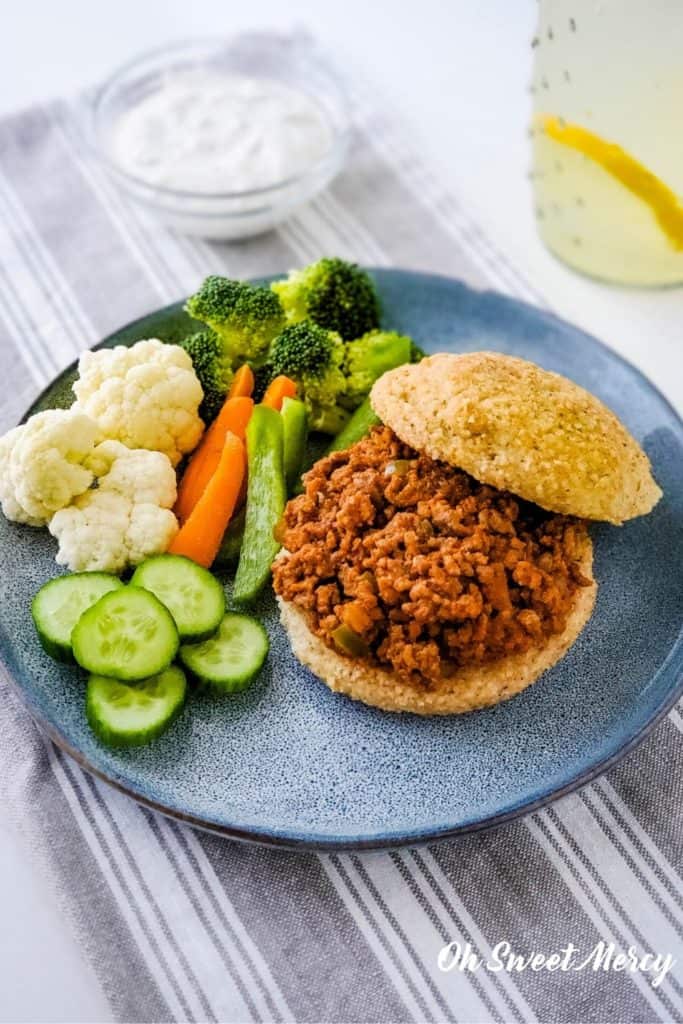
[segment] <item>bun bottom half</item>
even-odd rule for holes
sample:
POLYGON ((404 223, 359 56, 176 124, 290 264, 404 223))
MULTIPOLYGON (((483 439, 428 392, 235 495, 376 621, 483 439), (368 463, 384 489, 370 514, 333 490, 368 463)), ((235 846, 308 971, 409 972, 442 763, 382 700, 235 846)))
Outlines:
POLYGON ((592 575, 592 545, 589 539, 580 564, 581 572, 593 582, 577 591, 575 603, 563 632, 549 637, 544 647, 508 656, 486 664, 465 666, 449 678, 428 687, 401 679, 387 670, 371 666, 336 653, 310 630, 304 613, 294 605, 278 597, 282 624, 288 634, 293 652, 300 662, 313 671, 331 690, 385 711, 411 713, 424 716, 459 714, 495 705, 516 695, 529 686, 563 657, 575 641, 590 618, 595 604, 597 585, 592 575))

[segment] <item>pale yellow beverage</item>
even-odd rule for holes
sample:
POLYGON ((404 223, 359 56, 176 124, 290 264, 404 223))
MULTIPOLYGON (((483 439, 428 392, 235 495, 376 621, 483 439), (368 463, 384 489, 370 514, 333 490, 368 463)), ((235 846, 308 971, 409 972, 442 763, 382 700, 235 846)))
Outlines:
POLYGON ((535 206, 539 232, 549 248, 571 266, 595 277, 624 284, 657 285, 683 283, 683 0, 541 0, 534 53, 532 144, 535 206))

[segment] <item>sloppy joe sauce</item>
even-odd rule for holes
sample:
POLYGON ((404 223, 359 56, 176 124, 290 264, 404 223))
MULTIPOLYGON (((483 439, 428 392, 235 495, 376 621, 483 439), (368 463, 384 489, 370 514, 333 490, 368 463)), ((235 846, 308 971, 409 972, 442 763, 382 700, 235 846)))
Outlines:
POLYGON ((435 683, 453 673, 460 666, 490 661, 543 646, 549 637, 564 631, 578 588, 591 584, 579 567, 587 536, 584 522, 545 511, 509 494, 480 483, 462 471, 411 450, 387 427, 380 427, 348 450, 321 459, 305 477, 305 493, 288 503, 281 536, 287 553, 273 565, 275 592, 305 612, 310 629, 338 653, 361 657, 408 680, 435 683))

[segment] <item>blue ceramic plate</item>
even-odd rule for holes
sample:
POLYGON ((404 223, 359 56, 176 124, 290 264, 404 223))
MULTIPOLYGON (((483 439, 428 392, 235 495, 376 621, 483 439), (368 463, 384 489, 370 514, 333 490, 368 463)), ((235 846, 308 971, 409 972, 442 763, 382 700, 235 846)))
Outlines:
MULTIPOLYGON (((646 450, 665 496, 653 513, 622 527, 593 527, 598 598, 594 617, 563 661, 520 696, 493 709, 441 720, 386 714, 335 695, 292 657, 269 592, 257 610, 271 634, 271 652, 265 670, 249 692, 228 700, 194 697, 170 731, 148 748, 115 754, 95 742, 84 717, 84 682, 77 670, 58 666, 41 651, 32 627, 28 606, 36 588, 56 573, 54 541, 47 532, 11 525, 0 516, 0 643, 16 683, 34 717, 50 736, 84 766, 138 800, 172 816, 226 835, 280 845, 326 848, 379 847, 420 842, 487 826, 516 816, 588 781, 626 753, 673 703, 683 685, 681 566, 683 562, 683 425, 666 401, 638 372, 589 336, 543 312, 496 294, 475 292, 452 280, 399 271, 376 271, 388 325, 411 334, 428 351, 492 349, 521 356, 564 374, 595 393, 617 412, 646 450)), ((186 332, 189 322, 177 305, 150 315, 104 341, 107 346, 155 336, 174 341, 186 332)), ((35 408, 69 404, 73 372, 67 371, 42 397, 35 408)))

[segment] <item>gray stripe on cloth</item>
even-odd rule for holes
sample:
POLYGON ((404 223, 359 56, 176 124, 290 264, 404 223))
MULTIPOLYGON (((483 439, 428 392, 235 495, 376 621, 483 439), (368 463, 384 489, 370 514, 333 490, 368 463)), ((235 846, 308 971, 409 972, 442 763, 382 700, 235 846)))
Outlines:
POLYGON ((437 1019, 425 1000, 424 995, 416 985, 410 973, 402 962, 394 945, 369 910, 348 870, 348 863, 338 855, 331 855, 329 859, 342 879, 353 901, 359 908, 369 927, 374 933, 397 972, 401 977, 420 1010, 420 1015, 417 1019, 433 1022, 437 1019))
MULTIPOLYGON (((434 926, 444 947, 454 939, 453 924, 455 924, 459 938, 465 943, 469 942, 472 947, 476 946, 476 940, 454 903, 439 885, 425 860, 425 855, 417 850, 412 850, 405 854, 394 852, 390 855, 392 860, 434 926), (428 887, 421 888, 407 866, 407 861, 413 861, 428 887)), ((471 982, 494 1020, 498 1019, 497 1008, 482 985, 477 975, 473 973, 471 982)), ((506 1006, 506 1019, 521 1021, 526 1021, 517 1004, 509 996, 505 989, 500 990, 506 1006)))
MULTIPOLYGON (((174 834, 179 845, 194 868, 198 877, 206 886, 206 892, 212 908, 220 925, 220 929, 216 929, 216 943, 225 948, 225 944, 221 940, 221 935, 228 935, 246 964, 250 975, 247 979, 248 984, 257 986, 273 1020, 285 1020, 291 1016, 280 985, 276 990, 270 965, 265 979, 250 949, 242 940, 238 931, 226 912, 225 902, 219 899, 211 884, 211 880, 207 876, 209 870, 216 883, 220 885, 215 869, 206 857, 205 864, 200 863, 198 852, 205 858, 205 854, 198 839, 190 829, 173 823, 168 823, 168 827, 174 834), (276 992, 278 999, 274 998, 276 992)), ((243 926, 241 915, 235 915, 243 926)), ((227 896, 227 891, 224 887, 222 891, 227 896)), ((234 900, 231 905, 234 909, 234 900)))
POLYGON ((409 1020, 404 1006, 337 895, 331 887, 316 855, 275 851, 225 841, 199 832, 199 839, 217 874, 252 937, 266 957, 290 1005, 296 1008, 298 1022, 388 1022, 409 1020), (362 973, 362 984, 356 984, 359 969, 362 973))
MULTIPOLYGON (((208 933, 220 956, 225 969, 240 992, 254 1019, 258 1019, 258 1010, 252 999, 247 985, 236 968, 225 945, 221 941, 220 937, 205 914, 200 904, 189 895, 197 914, 208 933)), ((150 828, 172 865, 179 884, 184 887, 185 881, 183 870, 165 837, 160 822, 160 816, 150 811, 142 810, 148 821, 150 828)), ((263 986, 259 978, 255 976, 256 981, 269 1004, 269 1008, 273 1015, 273 1019, 277 1019, 277 1009, 270 999, 268 991, 263 986)), ((171 824, 170 828, 178 833, 178 839, 182 836, 182 828, 171 824)), ((223 924, 229 932, 230 926, 225 918, 223 924)))
MULTIPOLYGON (((127 246, 109 211, 93 192, 90 181, 85 177, 83 169, 90 166, 86 160, 78 161, 71 159, 63 133, 67 107, 60 103, 48 109, 31 112, 35 133, 35 145, 30 149, 26 145, 3 148, 0 165, 11 180, 17 195, 34 214, 35 233, 50 250, 71 292, 78 295, 78 301, 95 329, 87 344, 92 344, 121 323, 134 319, 177 296, 160 293, 142 273, 136 251, 127 246), (69 226, 68 230, 50 231, 49 225, 61 217, 69 226), (53 173, 44 179, 40 168, 53 166, 53 173), (36 178, 41 178, 40 187, 34 188, 36 178)), ((48 298, 54 303, 55 294, 53 290, 48 298)))
MULTIPOLYGON (((383 964, 417 1020, 428 1016, 439 1021, 443 1015, 443 1001, 450 1007, 449 1016, 462 1021, 491 1021, 490 1002, 498 1009, 493 1019, 506 1020, 510 1017, 508 995, 518 1007, 524 1005, 526 1019, 534 1020, 533 1012, 523 1001, 513 980, 503 979, 507 999, 501 999, 498 984, 485 973, 480 974, 476 986, 470 973, 462 972, 455 980, 436 969, 438 955, 443 946, 443 939, 433 921, 433 915, 426 913, 424 903, 413 895, 420 886, 419 876, 412 872, 416 885, 408 887, 401 873, 395 868, 393 858, 382 855, 340 855, 321 858, 331 879, 383 964), (479 994, 486 989, 488 1008, 479 994)), ((398 854, 402 858, 411 872, 406 854, 398 854)))
POLYGON ((417 953, 411 940, 404 930, 366 870, 363 857, 358 855, 351 855, 351 860, 356 870, 398 939, 406 948, 410 957, 417 970, 421 974, 425 984, 430 991, 446 1020, 457 1019, 452 1016, 453 1010, 447 1004, 435 984, 432 974, 432 965, 427 965, 422 957, 417 953))
POLYGON ((23 836, 27 847, 38 860, 37 866, 51 879, 70 880, 70 885, 52 885, 61 913, 73 929, 118 1019, 133 1022, 164 1022, 170 1019, 170 1008, 136 947, 131 947, 128 928, 112 896, 108 880, 85 843, 74 841, 79 834, 72 812, 50 768, 47 751, 49 743, 40 733, 13 692, 4 667, 0 665, 0 774, 4 803, 11 815, 15 827, 23 836), (130 957, 110 956, 110 950, 122 950, 130 948, 130 957), (135 986, 130 985, 132 972, 137 980, 135 986), (101 935, 106 935, 108 943, 102 944, 101 935), (27 813, 26 808, 35 808, 35 813, 27 813))
MULTIPOLYGON (((645 884, 658 894, 660 905, 664 900, 669 908, 667 912, 679 934, 683 934, 683 881, 680 862, 675 853, 673 861, 666 858, 664 843, 656 843, 651 833, 644 826, 652 823, 644 814, 639 822, 634 811, 620 795, 613 783, 615 776, 611 775, 596 781, 590 790, 584 791, 583 798, 602 801, 603 817, 611 823, 618 834, 620 846, 634 859, 638 861, 640 869, 639 873, 645 884)), ((683 838, 683 824, 675 814, 672 819, 662 816, 665 826, 670 825, 679 832, 678 847, 680 851, 683 838)), ((665 737, 669 732, 663 731, 665 737)))
MULTIPOLYGON (((653 954, 662 949, 657 940, 662 935, 654 936, 652 941, 642 925, 649 915, 639 914, 638 901, 628 902, 624 899, 620 900, 606 881, 598 858, 588 856, 576 834, 570 831, 562 817, 562 804, 557 808, 553 806, 534 816, 536 823, 550 835, 549 826, 553 826, 555 841, 562 840, 561 854, 583 888, 590 902, 605 923, 609 937, 614 938, 622 949, 626 949, 633 941, 642 952, 653 954)), ((674 1016, 683 1009, 683 1005, 675 998, 681 994, 681 986, 674 974, 670 973, 661 987, 656 990, 657 999, 661 1001, 666 1012, 674 1016), (673 989, 673 993, 668 992, 669 987, 673 989)), ((632 979, 642 991, 647 982, 637 973, 632 979)), ((574 795, 564 799, 564 806, 581 798, 574 795)))
POLYGON ((464 248, 454 245, 452 238, 436 218, 408 216, 407 211, 413 212, 415 198, 397 177, 393 169, 365 144, 365 138, 354 138, 353 173, 342 175, 335 181, 331 189, 332 194, 352 209, 357 210, 370 231, 381 243, 394 265, 457 277, 474 287, 484 287, 488 281, 464 248))
MULTIPOLYGON (((675 767, 683 763, 683 735, 671 721, 665 721, 650 734, 636 751, 611 770, 608 776, 609 781, 655 846, 656 858, 660 851, 681 877, 683 873, 683 773, 675 767)), ((678 897, 683 896, 683 883, 679 882, 678 897)))
MULTIPOLYGON (((523 824, 513 823, 489 833, 470 837, 464 843, 440 844, 429 850, 479 925, 486 938, 487 946, 480 954, 485 955, 500 941, 509 941, 514 952, 526 953, 537 950, 549 953, 560 950, 570 942, 587 953, 602 937, 576 903, 570 891, 556 872, 548 869, 547 858, 523 824)), ((548 975, 526 971, 516 975, 517 982, 540 1020, 564 1024, 582 1021, 591 1024, 603 1021, 644 1021, 649 1019, 650 1008, 633 985, 625 983, 623 975, 596 975, 590 972, 548 975)))
POLYGON ((604 834, 619 852, 630 869, 647 892, 650 898, 678 934, 679 938, 683 936, 683 922, 680 915, 683 904, 683 892, 680 878, 667 871, 662 864, 663 858, 654 859, 623 815, 628 812, 613 789, 610 793, 608 780, 583 789, 580 798, 596 820, 604 834))
MULTIPOLYGON (((184 993, 169 963, 168 953, 170 949, 177 955, 177 945, 158 910, 158 905, 146 890, 145 883, 141 878, 137 864, 130 854, 128 848, 124 846, 124 858, 151 906, 160 921, 167 944, 167 949, 161 944, 150 928, 144 912, 125 878, 116 847, 110 846, 88 802, 86 791, 95 792, 91 776, 78 770, 69 759, 58 752, 56 756, 74 790, 85 818, 98 839, 129 904, 133 906, 141 928, 154 951, 165 975, 166 980, 179 1002, 188 1021, 196 1021, 197 1017, 193 1015, 184 993)), ((121 836, 107 806, 104 804, 105 816, 117 839, 121 842, 121 836)), ((202 1000, 204 1005, 208 1010, 208 1004, 197 986, 196 979, 193 974, 193 987, 202 1000)))
POLYGON ((33 361, 22 356, 23 344, 18 350, 9 339, 15 328, 10 328, 5 309, 1 309, 2 303, 0 298, 0 380, 11 386, 5 388, 0 405, 0 431, 4 432, 17 424, 35 397, 38 389, 48 383, 49 376, 34 379, 27 363, 33 361))
POLYGON ((141 208, 131 203, 125 194, 117 188, 101 164, 89 156, 83 137, 85 127, 80 119, 74 119, 69 105, 56 104, 46 110, 54 130, 54 139, 60 144, 64 157, 80 172, 92 193, 93 201, 106 212, 113 230, 124 244, 127 257, 135 262, 152 284, 159 299, 167 303, 178 298, 178 277, 175 262, 171 257, 174 248, 166 246, 156 233, 149 234, 146 229, 147 219, 141 208))
MULTIPOLYGON (((337 869, 343 873, 351 862, 358 876, 366 888, 388 926, 389 936, 393 936, 405 948, 412 968, 413 968, 435 1002, 437 1010, 437 1021, 442 1013, 445 1020, 457 1020, 453 1008, 448 1006, 436 985, 431 971, 422 956, 418 954, 412 941, 393 912, 391 907, 368 873, 365 862, 373 863, 370 858, 354 855, 346 857, 336 855, 332 858, 336 863, 337 869)), ((430 1019, 433 1019, 431 1010, 430 1019)))
POLYGON ((18 275, 9 273, 7 263, 16 268, 17 258, 15 253, 16 243, 14 237, 8 238, 7 225, 0 210, 0 221, 2 233, 2 250, 11 253, 10 259, 4 264, 0 263, 0 303, 2 307, 2 317, 8 334, 20 342, 14 351, 10 343, 9 350, 20 357, 37 387, 43 388, 52 378, 56 369, 69 358, 60 359, 46 340, 41 325, 35 323, 30 311, 30 305, 22 301, 17 280, 18 275))
MULTIPOLYGON (((613 927, 613 918, 602 895, 591 885, 591 881, 582 870, 582 864, 569 847, 561 830, 557 828, 554 818, 548 814, 530 815, 525 824, 546 852, 550 860, 574 896, 578 904, 591 920, 605 943, 621 950, 619 930, 613 927)), ((623 981, 625 985, 634 984, 650 1006, 653 1019, 670 1020, 670 1012, 662 1007, 662 998, 647 978, 637 972, 623 981)), ((641 909, 641 916, 647 916, 647 906, 641 909)), ((639 949, 634 941, 634 949, 639 949)))
POLYGON ((107 319, 112 297, 119 297, 127 302, 127 318, 132 319, 149 309, 149 295, 141 280, 139 270, 119 243, 110 221, 100 205, 88 201, 88 192, 81 174, 65 157, 58 140, 58 129, 52 116, 39 107, 5 124, 0 161, 17 195, 31 212, 35 224, 45 244, 59 258, 59 266, 94 329, 92 333, 80 330, 81 347, 92 344, 111 327, 107 319))
MULTIPOLYGON (((160 923, 163 937, 168 946, 178 958, 191 985, 197 995, 207 1020, 216 1020, 209 1002, 198 980, 192 965, 188 962, 186 950, 182 947, 173 931, 168 925, 165 917, 160 908, 157 896, 150 888, 128 843, 110 809, 108 801, 103 798, 91 775, 83 773, 84 784, 89 787, 118 842, 121 851, 132 874, 138 883, 145 899, 160 923)), ((73 778, 76 789, 80 791, 82 784, 81 779, 73 778)), ((176 984, 169 971, 169 982, 176 984)), ((183 997, 178 986, 178 996, 181 1000, 183 997)), ((90 822, 96 827, 94 819, 90 822)), ((84 811, 88 812, 84 803, 84 811)), ((192 1015, 188 1009, 188 1016, 192 1015)))

